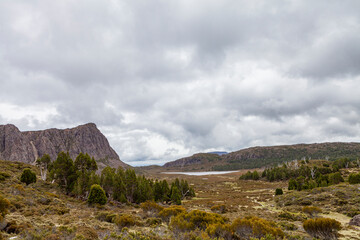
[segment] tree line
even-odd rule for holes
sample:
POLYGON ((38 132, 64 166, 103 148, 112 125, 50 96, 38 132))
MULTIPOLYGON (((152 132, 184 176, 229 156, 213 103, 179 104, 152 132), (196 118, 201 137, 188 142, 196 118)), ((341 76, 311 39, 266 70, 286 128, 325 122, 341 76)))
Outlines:
MULTIPOLYGON (((180 180, 176 178, 170 185, 166 180, 155 180, 146 178, 145 176, 137 175, 133 169, 129 168, 125 170, 121 167, 117 169, 107 166, 102 170, 100 175, 96 174, 98 168, 95 159, 86 153, 79 153, 74 162, 69 154, 70 153, 60 152, 55 161, 51 161, 50 156, 46 154, 39 158, 36 163, 40 170, 42 180, 49 180, 53 183, 56 182, 67 194, 86 199, 89 197, 91 187, 96 184, 103 189, 107 198, 124 203, 141 203, 150 200, 167 203, 180 204, 182 199, 195 196, 194 188, 190 187, 186 180, 180 180)), ((97 186, 96 190, 101 192, 97 186)))

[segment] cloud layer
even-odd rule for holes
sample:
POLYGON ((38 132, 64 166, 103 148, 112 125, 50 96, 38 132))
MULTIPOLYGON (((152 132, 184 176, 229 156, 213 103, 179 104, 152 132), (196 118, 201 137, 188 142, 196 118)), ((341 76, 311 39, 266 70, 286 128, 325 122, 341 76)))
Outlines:
POLYGON ((359 141, 360 131, 360 2, 356 0, 336 1, 305 1, 295 0, 282 2, 265 0, 245 1, 222 0, 178 1, 139 1, 135 0, 111 1, 51 1, 39 0, 8 1, 0 1, 0 124, 15 123, 21 130, 70 127, 88 122, 94 122, 107 137, 122 160, 132 165, 160 164, 200 151, 222 150, 231 151, 251 146, 334 141, 359 141))

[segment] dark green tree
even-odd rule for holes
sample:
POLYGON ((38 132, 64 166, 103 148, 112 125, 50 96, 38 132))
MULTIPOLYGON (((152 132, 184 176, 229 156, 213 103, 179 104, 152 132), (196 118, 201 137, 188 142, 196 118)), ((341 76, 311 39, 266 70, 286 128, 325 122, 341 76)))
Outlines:
POLYGON ((137 177, 134 170, 132 169, 127 169, 125 172, 125 181, 126 193, 126 197, 128 202, 136 202, 137 197, 137 193, 138 187, 137 177))
POLYGON ((24 169, 20 178, 20 181, 24 183, 26 183, 26 185, 28 185, 32 183, 35 183, 36 181, 36 174, 33 172, 28 168, 24 169))
POLYGON ((101 185, 102 187, 105 191, 108 197, 111 198, 113 194, 115 185, 116 169, 108 166, 104 168, 101 173, 101 185))
POLYGON ((101 186, 97 184, 93 184, 90 189, 90 193, 88 199, 88 203, 90 204, 94 204, 96 203, 101 205, 105 205, 107 201, 107 198, 105 192, 101 186))
POLYGON ((121 202, 126 203, 127 201, 126 194, 125 177, 125 173, 122 167, 119 167, 114 178, 114 183, 113 198, 118 201, 121 202))
POLYGON ((89 191, 91 186, 90 177, 93 172, 94 174, 97 169, 97 165, 95 159, 90 157, 88 154, 79 153, 79 154, 76 158, 74 164, 74 166, 76 170, 77 179, 74 188, 74 193, 81 196, 86 195, 89 191))
POLYGON ((60 152, 58 155, 56 160, 51 164, 49 168, 50 172, 50 178, 57 182, 63 189, 65 189, 67 194, 71 192, 77 179, 76 169, 74 165, 73 161, 70 157, 69 153, 60 152))
POLYGON ((171 199, 172 203, 176 204, 177 205, 181 205, 181 195, 180 191, 176 185, 176 184, 173 183, 171 189, 171 199))

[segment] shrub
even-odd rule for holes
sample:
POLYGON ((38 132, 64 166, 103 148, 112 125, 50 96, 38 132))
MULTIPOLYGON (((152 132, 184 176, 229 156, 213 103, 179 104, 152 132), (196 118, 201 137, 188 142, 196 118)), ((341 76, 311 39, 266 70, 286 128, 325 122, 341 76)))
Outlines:
POLYGON ((353 173, 349 175, 349 183, 352 184, 356 184, 360 183, 360 173, 354 174, 356 173, 353 173))
POLYGON ((319 207, 311 206, 306 206, 302 208, 302 212, 303 212, 311 216, 317 215, 317 214, 322 212, 322 211, 319 207))
POLYGON ((145 214, 151 216, 157 215, 160 211, 164 209, 165 208, 159 205, 153 201, 147 201, 142 203, 141 202, 140 206, 142 209, 145 214))
POLYGON ((226 206, 223 204, 219 204, 221 205, 215 205, 211 207, 211 211, 217 213, 221 214, 226 212, 226 206))
POLYGON ((304 221, 303 226, 306 232, 310 235, 315 238, 324 239, 337 239, 338 232, 341 228, 341 223, 333 219, 327 218, 318 218, 316 219, 311 219, 304 221))
POLYGON ((337 173, 333 173, 329 174, 329 184, 333 185, 334 184, 339 184, 340 182, 344 182, 344 181, 343 177, 342 177, 340 172, 335 172, 337 173))
POLYGON ((275 227, 275 224, 272 222, 267 221, 267 220, 256 217, 247 217, 243 218, 239 218, 235 219, 231 226, 231 229, 234 234, 237 238, 244 239, 242 238, 248 239, 252 237, 259 238, 265 237, 267 235, 271 235, 275 237, 283 237, 284 235, 283 231, 279 228, 275 227))
POLYGON ((3 198, 0 194, 0 222, 2 221, 4 216, 8 213, 8 209, 10 206, 10 202, 5 198, 3 198))
POLYGON ((91 204, 97 203, 103 205, 105 205, 107 201, 107 198, 105 192, 101 186, 97 184, 93 184, 91 187, 90 192, 88 199, 88 203, 91 204))
POLYGON ((114 223, 114 219, 115 219, 117 215, 109 212, 102 212, 98 213, 95 217, 97 219, 101 221, 112 223, 114 223))
POLYGON ((0 181, 4 181, 6 179, 10 177, 10 175, 4 172, 0 172, 0 181))
POLYGON ((231 231, 230 226, 229 224, 223 224, 218 223, 214 224, 210 224, 206 229, 206 233, 212 238, 219 239, 232 239, 232 235, 231 231))
POLYGON ((30 168, 25 168, 27 169, 24 169, 22 174, 20 178, 20 181, 24 183, 26 183, 26 185, 28 185, 32 183, 35 183, 36 181, 36 174, 29 169, 30 168))
POLYGON ((117 226, 121 229, 125 227, 130 227, 135 225, 136 223, 136 219, 131 215, 127 214, 123 214, 115 217, 114 222, 117 226))
POLYGON ((227 218, 215 213, 209 213, 204 211, 198 210, 192 210, 191 212, 187 213, 185 212, 178 215, 172 218, 171 219, 170 226, 172 230, 177 232, 180 231, 180 232, 189 231, 197 229, 204 230, 211 224, 223 224, 228 221, 227 218))
POLYGON ((275 195, 283 195, 283 190, 281 188, 277 188, 275 191, 275 195))
POLYGON ((186 211, 185 207, 179 206, 174 205, 167 208, 165 208, 159 212, 159 215, 163 220, 168 221, 169 221, 172 216, 176 216, 182 213, 185 213, 186 211))
POLYGON ((146 220, 146 225, 152 227, 156 226, 162 223, 162 219, 161 218, 157 218, 152 217, 148 218, 146 220))

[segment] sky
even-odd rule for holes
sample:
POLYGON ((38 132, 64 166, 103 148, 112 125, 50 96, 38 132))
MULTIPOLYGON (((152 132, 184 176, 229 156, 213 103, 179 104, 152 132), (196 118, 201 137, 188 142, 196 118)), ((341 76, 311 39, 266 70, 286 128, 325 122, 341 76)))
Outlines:
POLYGON ((286 1, 264 0, 155 0, 151 1, 137 0, 0 0, 0 124, 14 123, 21 131, 54 128, 69 128, 93 121, 108 139, 122 161, 134 166, 160 164, 199 152, 220 151, 235 151, 246 147, 286 144, 344 141, 360 142, 360 0, 290 0, 286 1))

